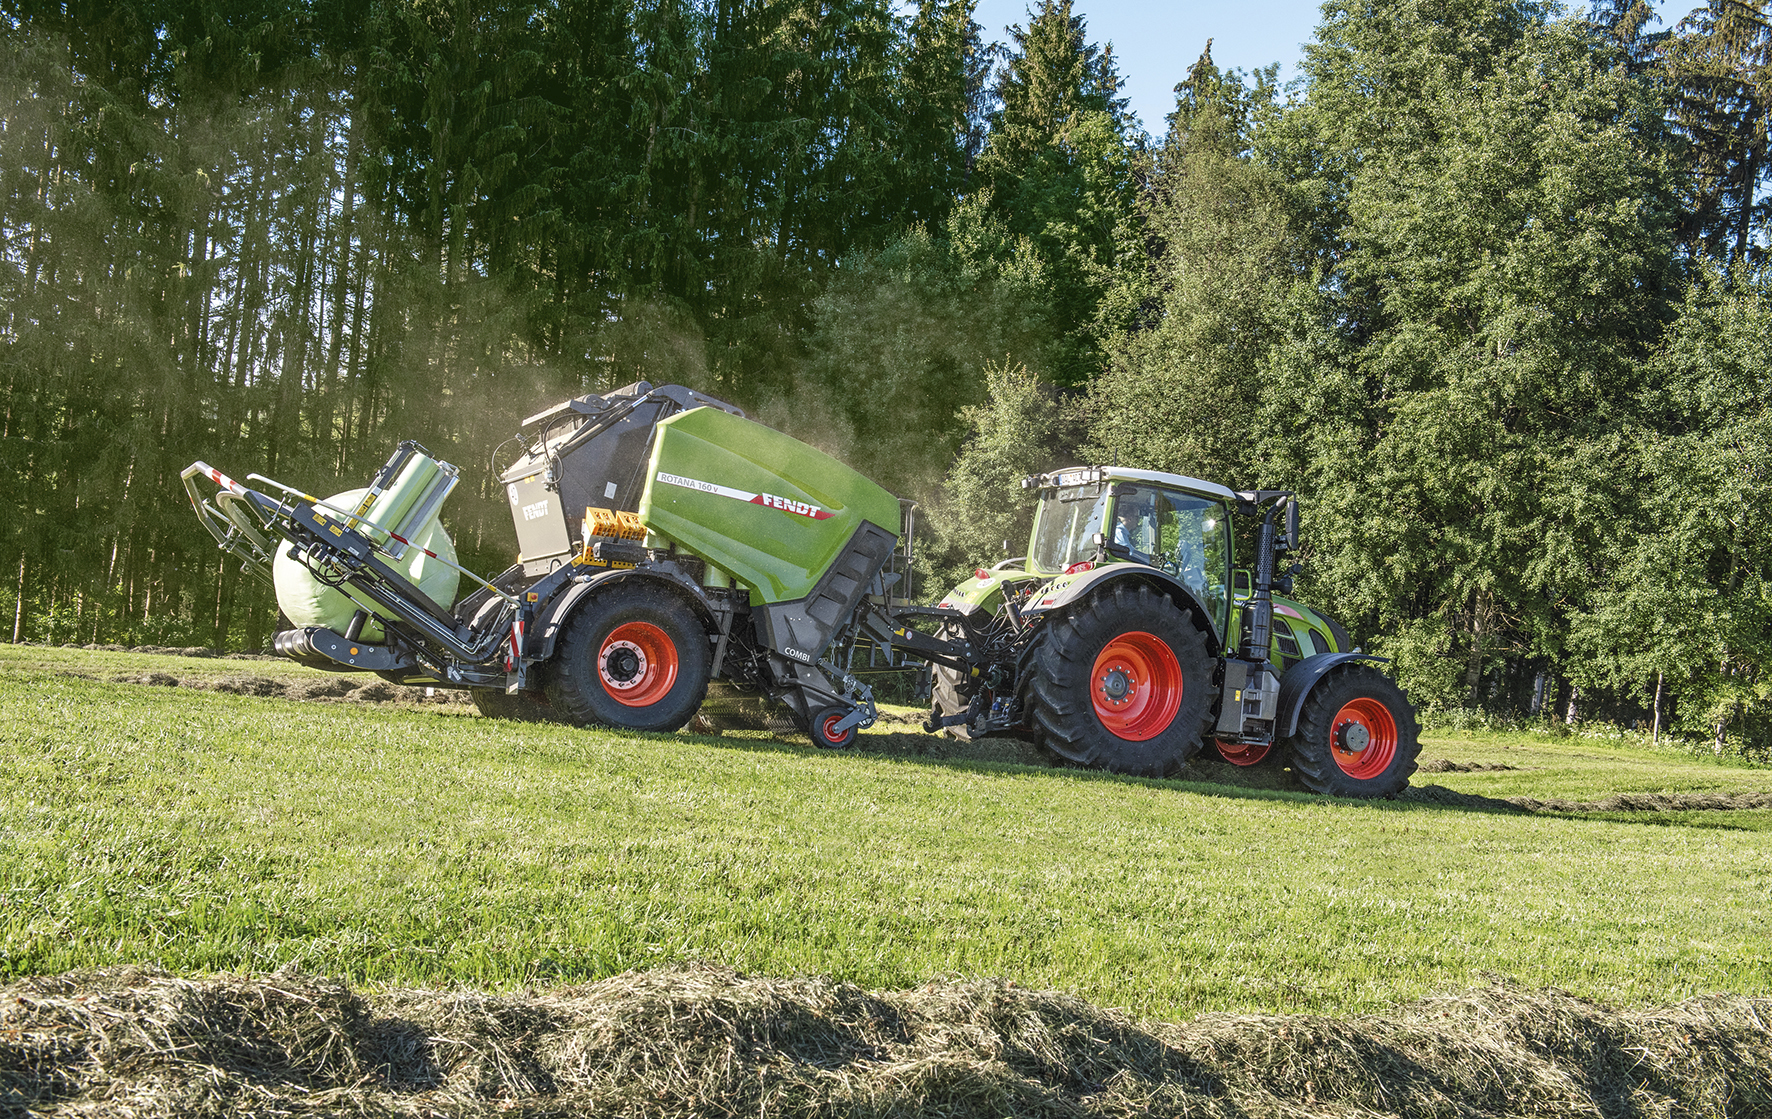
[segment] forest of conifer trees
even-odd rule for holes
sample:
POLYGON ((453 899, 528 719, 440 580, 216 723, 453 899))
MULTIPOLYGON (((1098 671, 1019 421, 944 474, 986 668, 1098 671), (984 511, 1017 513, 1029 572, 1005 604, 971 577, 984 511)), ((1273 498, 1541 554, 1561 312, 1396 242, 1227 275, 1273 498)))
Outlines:
POLYGON ((489 465, 523 416, 566 396, 650 378, 708 390, 840 456, 927 511, 926 579, 940 582, 1026 533, 1015 478, 1064 461, 1111 460, 1305 496, 1305 596, 1386 656, 1424 709, 1646 723, 1739 753, 1772 749, 1772 483, 1768 477, 1772 288, 1766 284, 1772 35, 1766 0, 1715 0, 1663 25, 1640 0, 1570 10, 1534 0, 1328 0, 1295 82, 1218 68, 1204 39, 1163 122, 1132 117, 1112 47, 1094 42, 1078 0, 1037 0, 998 43, 974 21, 972 0, 363 0, 157 0, 132 4, 0 0, 0 602, 13 641, 262 647, 277 624, 271 595, 225 563, 190 513, 176 475, 194 458, 327 493, 361 484, 400 439, 416 439, 465 469, 447 519, 469 567, 502 570, 515 541, 489 465))

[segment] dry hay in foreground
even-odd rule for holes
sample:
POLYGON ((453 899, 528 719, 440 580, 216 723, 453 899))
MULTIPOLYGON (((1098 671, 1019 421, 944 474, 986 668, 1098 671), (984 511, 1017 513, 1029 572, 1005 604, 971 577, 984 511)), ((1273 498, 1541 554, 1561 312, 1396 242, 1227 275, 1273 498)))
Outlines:
POLYGON ((1644 1011, 1617 1011, 1555 991, 1531 991, 1506 981, 1353 1019, 1208 1015, 1184 1024, 1149 1024, 1066 995, 1021 989, 1005 981, 939 981, 913 990, 873 992, 821 979, 757 979, 710 967, 643 972, 521 997, 412 990, 365 996, 336 983, 297 974, 192 981, 130 967, 31 979, 0 988, 0 1113, 23 1116, 264 1116, 342 1113, 405 1116, 1108 1116, 1161 1115, 1222 1117, 1743 1116, 1772 1114, 1772 1000, 1717 995, 1644 1011))

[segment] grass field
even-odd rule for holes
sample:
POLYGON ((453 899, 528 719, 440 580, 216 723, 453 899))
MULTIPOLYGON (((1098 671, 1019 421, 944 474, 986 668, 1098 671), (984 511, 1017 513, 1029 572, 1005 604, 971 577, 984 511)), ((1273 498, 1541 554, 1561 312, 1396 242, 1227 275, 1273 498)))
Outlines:
POLYGON ((488 721, 467 708, 300 701, 114 682, 161 671, 198 684, 249 675, 292 683, 319 677, 287 662, 207 660, 0 646, 0 976, 13 977, 128 961, 180 972, 270 971, 291 964, 373 986, 462 984, 497 990, 600 978, 629 969, 700 960, 764 975, 818 974, 875 988, 912 986, 934 977, 1000 977, 1171 1021, 1209 1010, 1354 1013, 1434 991, 1480 986, 1487 972, 1624 1005, 1662 1004, 1703 992, 1772 993, 1772 808, 1519 810, 1504 797, 1596 806, 1619 794, 1743 796, 1772 791, 1772 770, 1570 738, 1489 735, 1428 739, 1422 757, 1481 768, 1419 773, 1407 798, 1375 803, 1331 801, 1286 790, 1213 783, 1228 767, 1204 767, 1195 781, 1141 781, 1017 763, 1013 746, 968 752, 893 724, 842 755, 760 736, 630 735, 488 721))

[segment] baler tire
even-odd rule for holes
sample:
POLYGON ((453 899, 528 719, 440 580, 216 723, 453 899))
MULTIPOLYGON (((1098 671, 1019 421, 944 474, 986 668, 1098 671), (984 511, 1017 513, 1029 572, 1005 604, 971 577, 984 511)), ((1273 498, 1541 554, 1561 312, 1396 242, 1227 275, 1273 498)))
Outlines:
POLYGON ((1305 786, 1318 794, 1354 798, 1389 798, 1406 789, 1420 753, 1419 726, 1412 706, 1399 687, 1370 664, 1350 664, 1333 671, 1313 689, 1301 710, 1296 733, 1288 742, 1293 768, 1305 786), (1357 724, 1362 745, 1355 750, 1336 740, 1357 724))
MULTIPOLYGON (((958 670, 937 664, 931 667, 932 707, 936 715, 962 714, 969 710, 970 702, 978 687, 977 682, 966 677, 958 670)), ((960 740, 971 740, 972 734, 966 724, 957 724, 943 728, 943 733, 960 740)), ((944 622, 935 635, 944 640, 952 640, 962 635, 960 627, 951 622, 944 622)))
POLYGON ((546 692, 550 706, 566 721, 581 725, 592 723, 643 731, 674 731, 688 724, 704 702, 710 678, 711 649, 706 629, 692 610, 676 595, 664 589, 618 587, 590 598, 566 621, 550 667, 546 692))
POLYGON ((847 710, 835 706, 822 709, 814 713, 809 732, 814 745, 821 749, 841 750, 851 748, 855 743, 858 731, 855 726, 841 732, 834 732, 833 727, 848 714, 847 710))
POLYGON ((1163 777, 1182 767, 1203 747, 1217 693, 1206 638, 1192 617, 1146 585, 1120 581, 1097 591, 1086 600, 1048 622, 1030 661, 1031 677, 1027 690, 1029 719, 1035 741, 1057 757, 1079 765, 1132 775, 1163 777), (1132 690, 1114 696, 1107 678, 1096 680, 1097 668, 1121 674, 1120 687, 1130 681, 1132 690))
POLYGON ((472 688, 469 693, 472 702, 482 717, 524 722, 558 722, 558 717, 544 697, 528 692, 511 695, 498 688, 472 688))

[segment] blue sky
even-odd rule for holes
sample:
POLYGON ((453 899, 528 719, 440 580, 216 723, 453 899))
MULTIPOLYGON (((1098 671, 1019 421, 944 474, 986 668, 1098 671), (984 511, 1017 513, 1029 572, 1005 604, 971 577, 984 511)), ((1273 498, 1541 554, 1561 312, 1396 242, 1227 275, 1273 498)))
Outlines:
MULTIPOLYGON (((1113 44, 1131 104, 1147 131, 1161 135, 1165 115, 1173 109, 1173 86, 1183 78, 1209 38, 1213 38, 1213 59, 1222 67, 1249 70, 1275 62, 1282 63, 1282 83, 1295 75, 1301 44, 1312 38, 1319 17, 1320 0, 1074 0, 1074 9, 1085 16, 1091 41, 1113 44)), ((1027 21, 1028 0, 979 0, 975 15, 988 40, 1006 40, 1005 26, 1027 21)), ((1694 6, 1699 0, 1657 0, 1666 26, 1694 6)))

